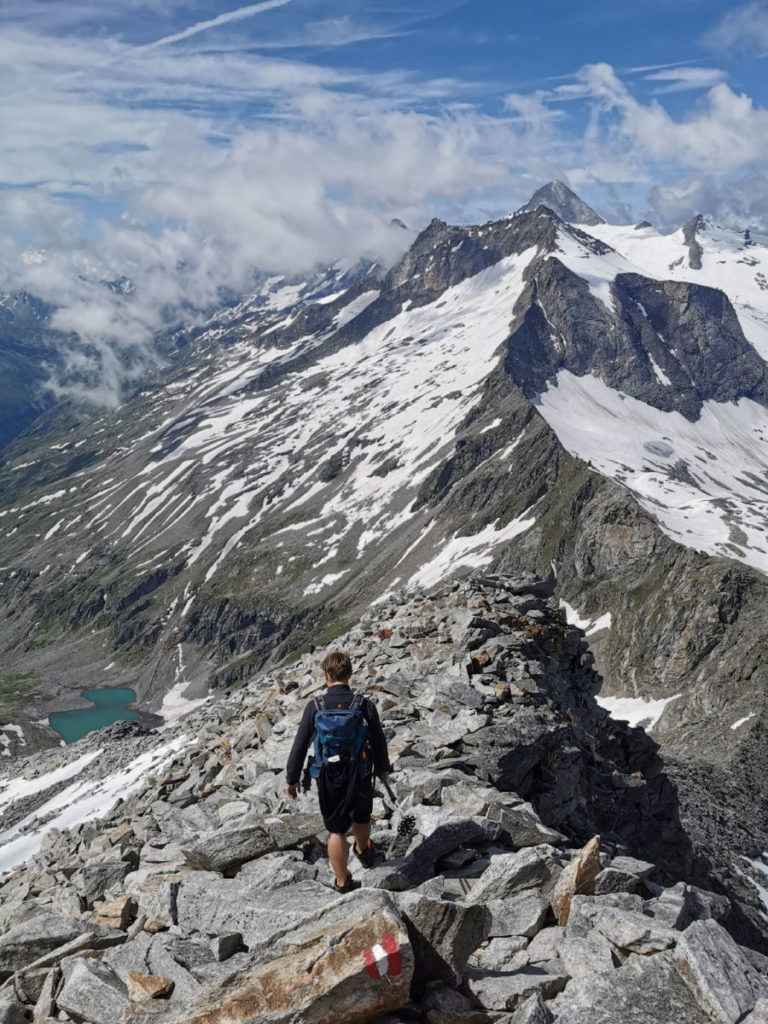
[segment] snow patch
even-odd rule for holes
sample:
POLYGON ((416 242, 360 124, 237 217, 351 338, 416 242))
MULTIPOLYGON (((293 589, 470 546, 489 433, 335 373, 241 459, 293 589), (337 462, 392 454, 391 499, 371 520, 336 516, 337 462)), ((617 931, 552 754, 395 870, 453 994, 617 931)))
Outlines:
POLYGON ((739 728, 757 715, 753 712, 733 723, 730 727, 731 730, 735 730, 739 728))
POLYGON ((468 536, 453 536, 449 541, 445 542, 436 557, 422 566, 412 575, 407 584, 409 588, 421 587, 428 588, 434 586, 450 573, 461 567, 475 568, 486 565, 492 561, 500 544, 509 541, 528 530, 536 522, 534 517, 526 518, 524 514, 508 523, 505 527, 498 528, 495 523, 490 524, 477 534, 468 536))
POLYGON ((655 699, 647 698, 613 697, 602 697, 598 695, 595 699, 599 706, 608 711, 609 715, 616 720, 625 721, 632 727, 642 726, 646 732, 651 732, 657 725, 667 705, 680 698, 683 694, 678 694, 671 697, 655 699))
MULTIPOLYGON (((102 779, 76 782, 53 797, 12 828, 0 833, 0 875, 7 872, 38 852, 44 835, 52 829, 68 829, 107 814, 119 799, 124 799, 141 786, 144 779, 149 773, 156 770, 181 749, 188 740, 183 734, 170 742, 137 757, 122 769, 102 779)), ((72 764, 42 777, 48 779, 69 769, 76 769, 69 775, 60 774, 58 781, 81 772, 86 765, 103 751, 99 750, 82 757, 72 764)), ((0 794, 1 801, 6 794, 0 794)), ((53 784, 49 781, 46 788, 53 784)))

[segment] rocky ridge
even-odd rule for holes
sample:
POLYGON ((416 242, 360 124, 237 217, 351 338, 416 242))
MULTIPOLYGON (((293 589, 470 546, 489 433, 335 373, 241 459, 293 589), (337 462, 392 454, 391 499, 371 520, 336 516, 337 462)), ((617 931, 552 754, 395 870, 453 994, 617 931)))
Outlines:
POLYGON ((331 890, 314 796, 288 804, 282 771, 304 703, 317 690, 320 650, 256 679, 158 735, 126 724, 25 764, 22 778, 0 784, 15 835, 0 851, 0 863, 11 869, 0 884, 0 1020, 118 1024, 158 1017, 170 1024, 331 1024, 558 1024, 668 1021, 763 1024, 768 1001, 767 917, 726 833, 711 850, 692 843, 676 787, 649 736, 612 721, 593 699, 600 685, 583 632, 567 625, 551 594, 552 581, 519 576, 473 578, 432 593, 385 599, 341 639, 357 667, 355 684, 376 698, 394 762, 397 800, 384 791, 375 801, 375 839, 386 858, 369 870, 354 869, 364 888, 341 898, 331 890), (132 782, 93 801, 107 777, 127 779, 140 761, 132 782))

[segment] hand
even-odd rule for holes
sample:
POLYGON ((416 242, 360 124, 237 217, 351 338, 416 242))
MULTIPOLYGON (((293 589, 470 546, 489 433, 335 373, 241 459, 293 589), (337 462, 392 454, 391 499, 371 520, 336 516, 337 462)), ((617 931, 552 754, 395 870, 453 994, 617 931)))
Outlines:
POLYGON ((287 786, 285 790, 285 794, 292 799, 296 800, 298 793, 298 784, 293 784, 287 786))
POLYGON ((382 772, 380 776, 381 780, 386 782, 390 775, 390 772, 382 772))

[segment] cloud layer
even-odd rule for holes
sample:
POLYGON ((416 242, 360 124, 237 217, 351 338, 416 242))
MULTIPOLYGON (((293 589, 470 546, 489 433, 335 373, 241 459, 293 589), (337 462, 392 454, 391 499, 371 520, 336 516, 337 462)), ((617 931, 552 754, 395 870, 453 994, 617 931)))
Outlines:
MULTIPOLYGON (((416 228, 435 213, 455 220, 500 215, 521 204, 540 183, 556 175, 586 189, 587 197, 611 217, 650 217, 671 227, 707 203, 724 219, 765 225, 768 112, 729 84, 723 69, 688 64, 620 72, 608 64, 589 64, 563 79, 489 97, 489 83, 463 78, 430 78, 394 67, 376 72, 310 57, 313 52, 364 38, 391 37, 410 28, 376 19, 365 3, 335 17, 314 15, 291 28, 299 57, 275 56, 272 37, 239 36, 238 27, 289 11, 295 0, 267 0, 206 19, 162 20, 174 6, 165 0, 131 0, 137 16, 157 7, 157 32, 138 44, 115 33, 82 28, 99 18, 100 7, 61 7, 9 0, 0 41, 0 81, 5 99, 0 125, 6 143, 0 156, 0 291, 25 287, 58 307, 54 325, 80 336, 76 360, 94 370, 99 399, 119 397, 120 382, 154 358, 153 337, 180 316, 198 318, 217 303, 221 289, 246 290, 255 268, 298 274, 325 260, 368 255, 396 259, 404 237, 389 225, 394 216, 416 228), (104 284, 126 278, 132 283, 129 295, 104 284), (663 102, 669 93, 680 99, 674 111, 663 102)), ((710 35, 721 47, 737 45, 745 18, 757 23, 766 5, 752 3, 710 35)), ((281 53, 292 52, 284 34, 281 53)))

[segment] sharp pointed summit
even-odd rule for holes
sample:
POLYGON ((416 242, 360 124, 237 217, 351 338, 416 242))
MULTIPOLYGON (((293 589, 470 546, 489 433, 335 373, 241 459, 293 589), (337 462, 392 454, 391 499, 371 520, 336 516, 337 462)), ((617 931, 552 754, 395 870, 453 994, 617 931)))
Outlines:
POLYGON ((520 212, 532 211, 542 205, 552 210, 563 220, 570 223, 583 224, 592 226, 605 223, 605 219, 598 214, 564 183, 558 180, 553 180, 540 188, 534 193, 528 203, 521 207, 520 212))

